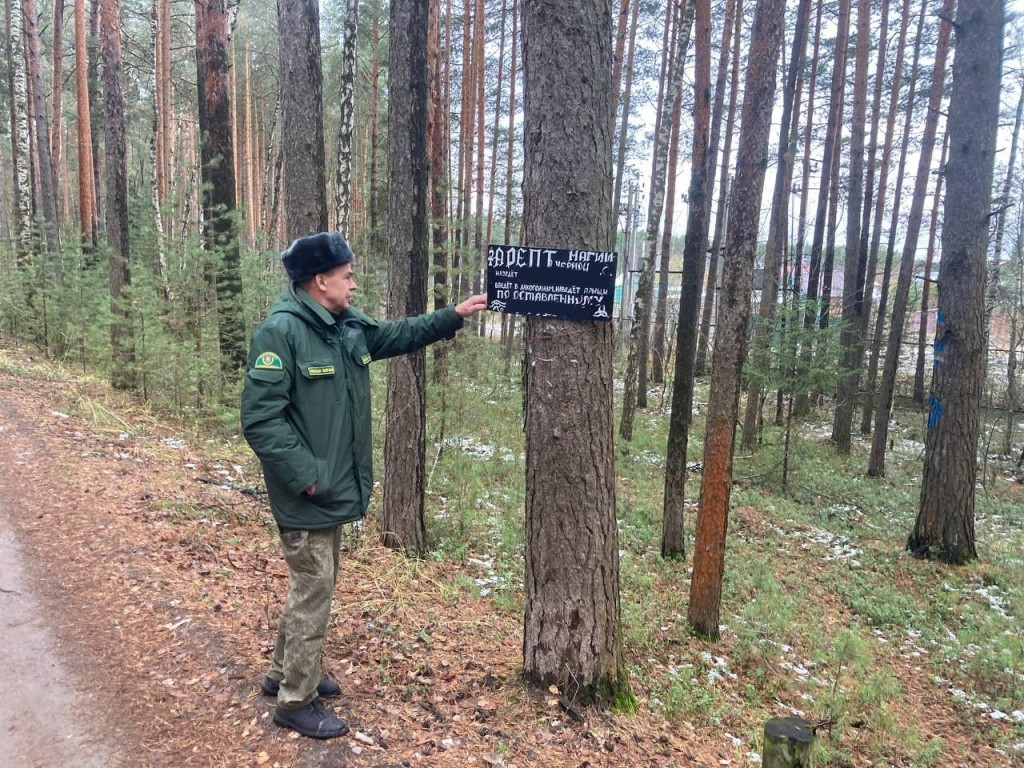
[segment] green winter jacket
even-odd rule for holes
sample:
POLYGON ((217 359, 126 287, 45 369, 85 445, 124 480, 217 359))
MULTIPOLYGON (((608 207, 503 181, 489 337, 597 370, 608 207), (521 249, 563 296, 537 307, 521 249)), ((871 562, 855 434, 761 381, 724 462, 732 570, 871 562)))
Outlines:
POLYGON ((464 324, 452 307, 419 316, 378 323, 352 307, 335 316, 294 285, 283 293, 252 335, 247 372, 241 400, 241 420, 244 436, 261 462, 273 516, 281 528, 320 529, 358 520, 365 515, 373 485, 369 362, 407 353, 454 334, 464 324), (304 492, 315 483, 317 489, 311 497, 304 492))

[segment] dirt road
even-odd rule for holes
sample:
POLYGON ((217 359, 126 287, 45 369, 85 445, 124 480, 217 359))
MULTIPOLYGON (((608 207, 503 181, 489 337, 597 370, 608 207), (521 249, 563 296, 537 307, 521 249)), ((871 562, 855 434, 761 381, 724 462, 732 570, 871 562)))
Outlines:
POLYGON ((3 650, 4 679, 0 689, 0 751, 3 764, 17 768, 106 768, 120 764, 115 748, 104 742, 104 734, 98 731, 92 714, 105 706, 84 690, 78 679, 79 673, 61 656, 62 637, 52 629, 48 614, 36 593, 34 579, 26 572, 23 551, 10 522, 8 502, 0 498, 0 646, 3 650))

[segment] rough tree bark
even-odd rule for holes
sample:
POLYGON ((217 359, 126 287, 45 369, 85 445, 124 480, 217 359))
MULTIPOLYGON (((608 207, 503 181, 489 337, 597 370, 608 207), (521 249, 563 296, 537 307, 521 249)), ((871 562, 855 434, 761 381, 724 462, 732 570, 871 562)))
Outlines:
POLYGON ((236 179, 232 133, 232 105, 230 93, 232 63, 231 58, 229 12, 226 0, 194 0, 196 31, 196 52, 202 192, 203 231, 205 247, 211 262, 216 301, 221 373, 226 383, 234 382, 245 366, 247 349, 242 296, 242 286, 236 212, 236 179))
POLYGON ((740 57, 739 53, 743 14, 741 0, 727 0, 718 67, 715 102, 711 122, 711 136, 709 144, 709 171, 714 168, 717 160, 721 118, 728 76, 726 72, 728 59, 732 56, 730 97, 720 169, 720 179, 718 185, 718 203, 713 237, 711 242, 701 320, 694 365, 694 377, 701 377, 705 375, 713 312, 716 305, 720 251, 728 216, 730 190, 729 185, 729 170, 737 104, 740 57))
POLYGON ((679 306, 670 426, 667 446, 661 557, 683 557, 685 553, 683 517, 689 425, 693 399, 694 365, 700 295, 703 279, 707 234, 707 220, 710 180, 713 174, 709 149, 711 110, 710 100, 711 14, 710 0, 692 0, 695 7, 694 119, 687 227, 684 240, 682 286, 679 306))
POLYGON ((136 381, 134 344, 129 304, 124 294, 130 286, 127 166, 121 43, 120 0, 100 0, 101 28, 100 51, 103 64, 103 90, 105 109, 105 131, 106 235, 109 248, 108 275, 112 317, 110 331, 112 360, 111 383, 116 389, 134 388, 136 381))
MULTIPOLYGON (((770 347, 773 325, 779 302, 781 256, 786 235, 786 220, 788 216, 792 169, 795 156, 795 147, 790 144, 792 123, 795 119, 794 106, 798 73, 804 67, 810 0, 800 0, 798 7, 786 84, 783 91, 782 117, 776 167, 776 172, 765 252, 762 289, 751 347, 751 356, 761 368, 770 364, 770 347)), ((761 410, 762 388, 752 383, 748 388, 742 431, 741 445, 744 450, 752 451, 756 441, 758 418, 761 410)))
MULTIPOLYGON (((613 327, 610 322, 574 323, 553 318, 526 318, 524 374, 526 449, 526 498, 523 656, 525 679, 540 686, 557 685, 570 702, 634 706, 622 652, 620 617, 618 541, 615 508, 613 424, 613 327)), ((567 4, 551 0, 533 0, 523 5, 524 122, 525 140, 524 197, 525 242, 538 245, 568 243, 597 250, 609 250, 611 199, 611 12, 609 0, 588 0, 567 4), (562 193, 567 187, 578 191, 570 197, 562 193)))
MULTIPOLYGON (((886 311, 895 240, 906 161, 909 142, 905 139, 902 143, 893 198, 895 202, 893 206, 879 299, 876 311, 865 388, 864 406, 861 418, 861 434, 870 434, 873 420, 876 382, 886 311)), ((894 129, 902 82, 905 42, 909 17, 910 3, 905 1, 891 87, 889 107, 881 167, 879 173, 879 191, 875 203, 875 225, 872 235, 869 258, 876 261, 880 244, 883 217, 888 187, 887 183, 889 163, 892 153, 894 129)), ((911 70, 903 136, 908 137, 913 117, 917 75, 923 22, 928 0, 922 0, 911 70)))
POLYGON ((985 304, 986 260, 991 212, 993 172, 998 124, 1004 17, 1002 0, 961 0, 958 4, 953 82, 948 121, 950 145, 939 279, 938 324, 919 512, 906 546, 913 554, 959 565, 977 557, 974 532, 974 506, 977 468, 976 449, 979 431, 986 351, 985 304))
POLYGON ((285 235, 288 240, 327 230, 328 222, 326 196, 325 159, 323 127, 322 78, 318 3, 313 0, 286 0, 278 3, 277 12, 279 38, 280 84, 282 104, 282 121, 281 144, 284 153, 283 188, 285 235))
MULTIPOLYGON (((830 264, 822 264, 822 258, 830 196, 835 188, 833 171, 838 169, 837 155, 841 137, 843 100, 849 31, 850 0, 839 0, 838 25, 831 82, 830 99, 816 208, 815 221, 811 247, 808 277, 807 302, 804 323, 809 330, 823 317, 827 317, 827 310, 818 304, 827 302, 831 284, 830 264)), ((806 414, 809 406, 808 393, 800 392, 795 399, 794 412, 798 415, 806 414)), ((808 343, 800 352, 807 365, 813 357, 812 344, 808 343)))
POLYGON ((734 440, 751 302, 753 264, 756 255, 759 214, 768 155, 768 141, 784 15, 785 0, 759 0, 755 9, 745 84, 732 212, 727 241, 725 271, 718 328, 715 339, 700 498, 687 620, 697 631, 713 639, 718 639, 727 524, 731 488, 734 440))
POLYGON ((896 377, 918 238, 923 217, 924 202, 930 178, 931 162, 945 80, 946 65, 954 0, 945 0, 939 15, 939 32, 936 47, 928 109, 921 146, 917 178, 908 219, 896 291, 894 299, 883 373, 875 416, 875 425, 867 475, 872 476, 883 476, 888 434, 888 424, 894 396, 896 377))
POLYGON ((626 367, 619 434, 625 440, 631 440, 636 407, 645 405, 647 380, 646 372, 654 270, 657 260, 658 235, 664 207, 669 141, 671 130, 671 117, 673 106, 682 86, 684 63, 694 16, 694 4, 689 0, 680 0, 685 6, 681 9, 674 49, 674 59, 667 68, 668 83, 662 100, 654 146, 645 238, 645 261, 639 278, 634 304, 634 320, 630 330, 629 350, 626 367))
POLYGON ((938 166, 940 170, 937 177, 931 213, 925 263, 923 274, 918 330, 916 363, 913 390, 914 403, 923 404, 925 387, 925 351, 928 340, 928 320, 935 247, 939 223, 939 213, 942 203, 942 192, 947 154, 950 137, 947 129, 944 136, 943 145, 938 166))
POLYGON ((866 141, 867 91, 870 46, 871 10, 870 0, 858 0, 857 9, 856 43, 854 57, 854 81, 848 178, 846 242, 844 266, 844 283, 841 302, 840 369, 844 375, 836 385, 836 398, 831 439, 841 454, 849 454, 851 449, 853 418, 860 378, 860 369, 864 346, 862 318, 865 310, 864 287, 867 263, 867 251, 860 248, 864 185, 864 158, 866 141))
MULTIPOLYGON (((388 306, 390 318, 421 314, 426 310, 429 239, 427 200, 430 172, 427 136, 428 84, 427 80, 428 0, 392 0, 390 7, 389 76, 391 93, 408 94, 408 98, 388 100, 388 250, 390 256, 388 306)), ((413 554, 425 553, 427 546, 424 517, 426 408, 425 349, 388 360, 387 425, 385 440, 385 482, 382 516, 383 544, 413 554)))

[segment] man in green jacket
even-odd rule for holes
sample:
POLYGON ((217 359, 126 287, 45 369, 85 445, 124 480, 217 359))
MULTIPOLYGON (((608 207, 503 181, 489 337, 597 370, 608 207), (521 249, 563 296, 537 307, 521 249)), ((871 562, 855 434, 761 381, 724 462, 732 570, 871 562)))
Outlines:
POLYGON ((252 335, 248 367, 241 400, 241 420, 245 437, 260 460, 289 575, 289 588, 270 667, 261 686, 265 694, 277 696, 274 721, 312 738, 331 738, 347 734, 347 724, 323 706, 319 697, 340 695, 339 684, 323 677, 320 660, 337 575, 341 526, 364 517, 373 485, 369 362, 404 354, 453 335, 468 317, 487 307, 485 295, 473 296, 456 306, 396 321, 377 322, 350 306, 356 288, 352 266, 353 252, 338 233, 322 233, 296 239, 280 257, 291 282, 252 335))

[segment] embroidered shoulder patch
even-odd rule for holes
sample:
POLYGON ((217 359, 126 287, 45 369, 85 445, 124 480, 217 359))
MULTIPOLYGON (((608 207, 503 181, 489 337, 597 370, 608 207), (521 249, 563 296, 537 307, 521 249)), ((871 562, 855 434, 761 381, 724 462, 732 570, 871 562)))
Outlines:
POLYGON ((263 352, 257 358, 254 366, 256 369, 273 370, 283 370, 282 361, 276 353, 270 352, 263 352))

